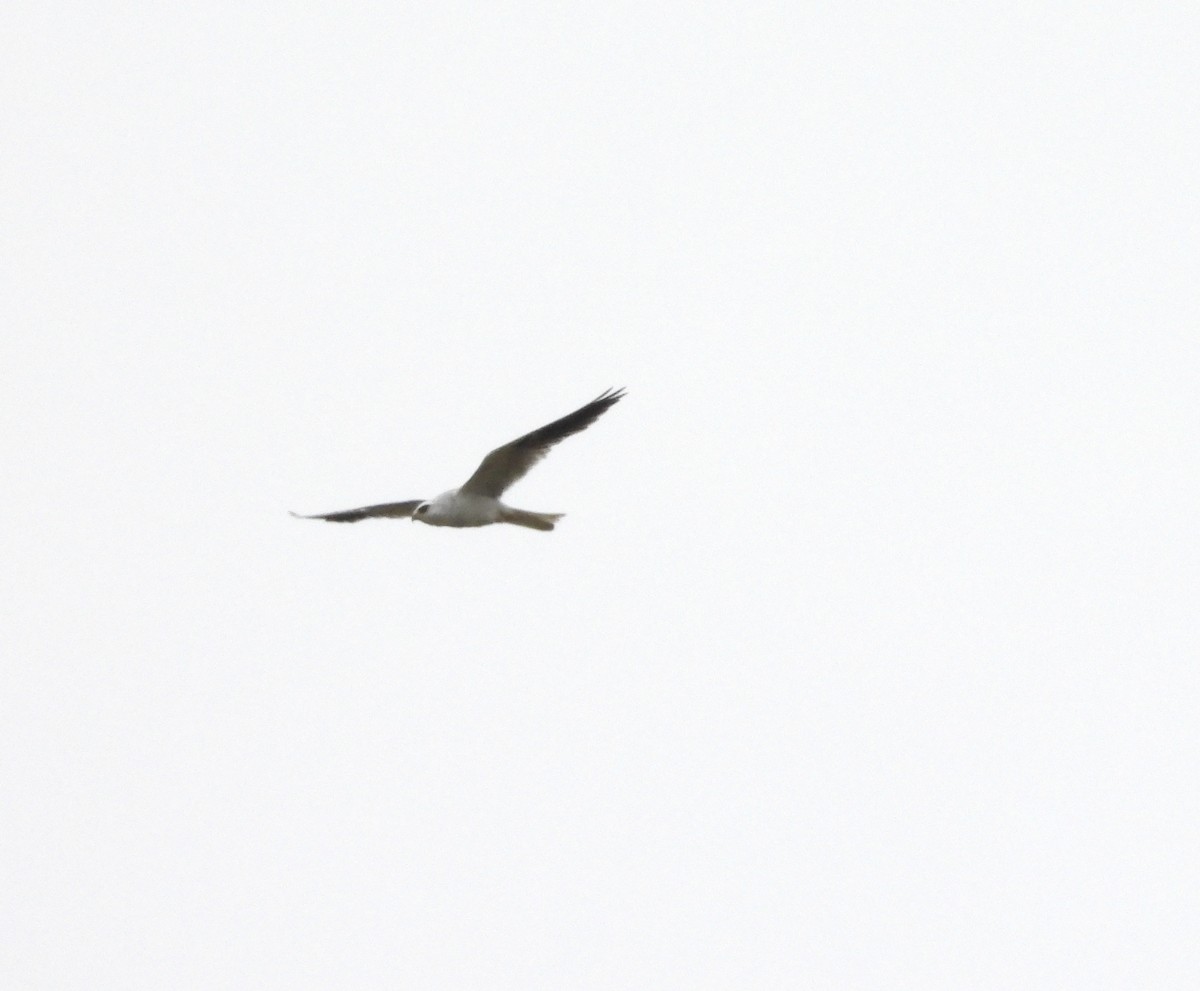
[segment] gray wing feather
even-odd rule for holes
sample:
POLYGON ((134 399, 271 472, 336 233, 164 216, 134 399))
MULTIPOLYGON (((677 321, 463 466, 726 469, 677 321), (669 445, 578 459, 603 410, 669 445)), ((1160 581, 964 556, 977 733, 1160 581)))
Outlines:
POLYGON ((583 431, 626 394, 623 389, 609 390, 579 409, 553 422, 495 449, 486 456, 475 472, 461 488, 460 492, 498 498, 505 490, 522 477, 547 454, 551 447, 567 437, 583 431))
POLYGON ((324 514, 306 515, 290 514, 302 519, 316 519, 334 522, 356 522, 366 518, 379 517, 405 518, 410 517, 423 500, 412 500, 403 502, 376 505, 324 514))

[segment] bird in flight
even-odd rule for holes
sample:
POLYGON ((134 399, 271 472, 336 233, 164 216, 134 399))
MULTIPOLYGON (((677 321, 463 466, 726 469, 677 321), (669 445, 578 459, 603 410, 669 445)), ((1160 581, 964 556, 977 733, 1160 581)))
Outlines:
POLYGON ((430 500, 413 500, 368 506, 349 510, 298 517, 336 522, 353 522, 372 517, 408 518, 435 526, 475 527, 498 523, 508 523, 548 532, 564 514, 535 512, 513 508, 500 501, 500 496, 544 457, 553 446, 567 437, 583 431, 625 395, 624 389, 609 390, 579 409, 495 449, 486 456, 474 473, 461 487, 447 491, 430 500))

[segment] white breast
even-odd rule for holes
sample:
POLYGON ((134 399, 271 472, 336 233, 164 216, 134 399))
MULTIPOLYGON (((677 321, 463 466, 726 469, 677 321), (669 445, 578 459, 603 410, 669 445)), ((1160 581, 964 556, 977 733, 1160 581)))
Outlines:
POLYGON ((486 525, 499 522, 501 502, 493 498, 472 494, 461 494, 457 489, 440 494, 431 504, 430 511, 426 515, 424 521, 434 525, 457 527, 469 527, 486 525))

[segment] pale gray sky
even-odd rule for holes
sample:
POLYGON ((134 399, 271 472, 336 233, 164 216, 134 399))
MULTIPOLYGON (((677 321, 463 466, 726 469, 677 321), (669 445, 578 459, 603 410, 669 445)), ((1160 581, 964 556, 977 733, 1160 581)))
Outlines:
POLYGON ((1168 4, 218 4, 9 3, 0 19, 3 485, 0 982, 5 988, 756 989, 1195 988, 1200 677, 1197 673, 1198 155, 1194 13, 1168 4), (464 481, 487 450, 623 384, 629 397, 511 490, 514 505, 569 514, 551 535, 506 526, 459 532, 384 520, 337 527, 287 516, 433 494, 464 481))

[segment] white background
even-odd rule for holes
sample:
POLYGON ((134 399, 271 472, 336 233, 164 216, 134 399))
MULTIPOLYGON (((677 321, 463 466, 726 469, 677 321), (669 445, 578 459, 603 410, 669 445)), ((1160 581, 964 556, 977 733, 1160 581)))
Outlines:
POLYGON ((884 989, 1197 987, 1198 892, 1197 445, 1200 77, 1188 4, 63 4, 7 3, 2 23, 2 581, 0 980, 6 988, 884 989), (569 439, 509 495, 515 506, 569 514, 552 535, 505 526, 459 532, 385 520, 340 527, 287 516, 432 494, 461 483, 488 449, 579 406, 611 384, 630 394, 585 434, 569 439))

